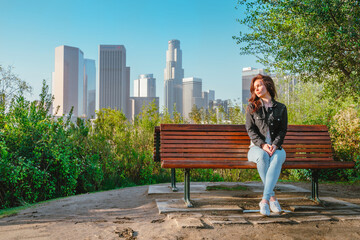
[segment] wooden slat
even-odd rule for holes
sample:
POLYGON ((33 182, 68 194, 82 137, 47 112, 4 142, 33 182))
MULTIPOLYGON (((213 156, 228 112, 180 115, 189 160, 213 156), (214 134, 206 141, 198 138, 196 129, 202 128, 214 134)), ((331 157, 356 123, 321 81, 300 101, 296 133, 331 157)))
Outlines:
POLYGON ((286 135, 289 136, 330 136, 329 133, 324 131, 325 132, 301 132, 293 131, 295 132, 289 131, 288 131, 286 135))
POLYGON ((300 141, 301 140, 291 140, 293 139, 287 140, 285 137, 284 144, 320 144, 322 145, 327 144, 331 144, 330 138, 329 140, 304 140, 304 139, 300 141))
MULTIPOLYGON (((236 139, 233 140, 221 139, 218 140, 216 139, 208 140, 163 140, 161 141, 161 145, 166 144, 186 144, 184 143, 191 144, 239 144, 250 145, 250 140, 236 139)), ((319 144, 323 145, 325 144, 329 144, 332 142, 329 140, 318 140, 314 139, 310 140, 302 140, 301 142, 298 140, 290 140, 284 139, 284 144, 312 144, 319 144)))
POLYGON ((216 158, 234 158, 247 157, 247 153, 206 153, 208 154, 200 153, 188 153, 184 152, 174 153, 163 153, 162 151, 161 156, 161 158, 165 159, 166 158, 189 158, 193 159, 194 158, 209 158, 207 159, 216 158))
POLYGON ((322 153, 327 152, 332 153, 332 149, 296 149, 288 148, 284 148, 287 154, 288 153, 294 153, 299 152, 297 153, 304 152, 309 153, 311 152, 316 153, 320 153, 320 152, 322 153))
POLYGON ((290 145, 284 144, 281 146, 285 149, 303 149, 301 148, 310 149, 331 149, 331 144, 318 145, 316 144, 292 144, 290 145))
POLYGON ((234 157, 236 158, 228 157, 227 158, 221 157, 196 157, 190 158, 177 156, 175 157, 161 157, 162 161, 170 161, 168 160, 175 161, 205 161, 209 162, 224 161, 248 161, 247 157, 234 157))
POLYGON ((182 148, 187 148, 187 149, 191 148, 195 148, 214 149, 245 149, 249 150, 250 141, 248 144, 241 144, 243 145, 237 144, 205 144, 201 143, 195 144, 191 143, 187 144, 181 143, 183 144, 171 144, 167 143, 167 144, 162 143, 161 148, 162 149, 182 148))
POLYGON ((256 169, 256 164, 248 161, 238 162, 240 161, 221 161, 213 162, 210 164, 206 161, 195 161, 191 162, 187 161, 172 161, 168 160, 166 161, 162 161, 161 167, 166 168, 242 168, 246 169, 251 168, 256 169))
POLYGON ((287 153, 286 156, 287 159, 292 158, 296 158, 300 157, 305 158, 324 157, 331 157, 332 159, 333 155, 332 153, 319 153, 303 154, 292 154, 287 153))
POLYGON ((354 166, 354 162, 341 162, 337 161, 325 162, 317 162, 313 163, 309 162, 292 162, 288 161, 290 162, 285 162, 283 165, 283 169, 317 169, 336 168, 353 168, 354 166))
POLYGON ((236 131, 246 131, 245 126, 243 125, 217 125, 197 124, 161 124, 160 128, 162 132, 163 131, 206 131, 204 132, 211 131, 229 132, 236 131))
MULTIPOLYGON (((246 131, 245 126, 246 125, 222 125, 218 124, 218 125, 196 124, 161 124, 160 128, 162 132, 163 131, 221 131, 225 132, 234 131, 246 131)), ((296 131, 305 132, 328 131, 328 128, 324 125, 289 125, 288 128, 288 132, 292 132, 296 131)))
POLYGON ((161 145, 166 144, 185 144, 183 143, 192 144, 231 144, 246 144, 250 145, 250 141, 248 140, 240 140, 242 139, 236 140, 228 140, 224 139, 218 140, 214 139, 216 140, 162 140, 161 145))
MULTIPOLYGON (((161 166, 164 168, 221 168, 225 168, 252 169, 256 169, 256 164, 248 161, 240 162, 242 161, 220 161, 214 162, 216 161, 210 163, 206 161, 183 161, 177 160, 175 161, 167 160, 162 162, 161 166)), ((354 168, 354 162, 340 162, 333 161, 329 162, 284 162, 282 169, 314 169, 335 168, 354 168)))
POLYGON ((228 149, 220 148, 163 148, 162 150, 161 148, 161 153, 170 153, 187 152, 206 153, 248 153, 249 149, 247 148, 240 149, 238 148, 232 148, 228 149))
POLYGON ((162 142, 164 140, 175 140, 173 139, 180 140, 185 140, 189 139, 198 140, 204 140, 209 139, 207 140, 213 139, 217 140, 218 139, 224 139, 228 140, 237 139, 248 140, 249 142, 249 137, 247 136, 210 136, 194 136, 196 135, 190 136, 166 136, 162 135, 161 138, 162 142))
POLYGON ((180 136, 178 135, 189 136, 197 135, 202 136, 202 135, 207 136, 219 136, 217 135, 224 136, 248 136, 247 132, 246 131, 244 132, 216 132, 210 131, 206 132, 200 131, 191 131, 187 132, 177 131, 163 131, 161 134, 165 136, 170 136, 175 135, 180 136))
MULTIPOLYGON (((162 133, 161 138, 161 140, 174 139, 180 139, 178 140, 185 139, 244 139, 249 140, 251 139, 247 136, 227 136, 215 135, 203 136, 193 135, 179 136, 163 135, 162 133)), ((331 139, 327 136, 287 136, 286 135, 285 140, 295 140, 299 141, 306 140, 329 140, 331 139)))
POLYGON ((326 125, 288 125, 288 127, 287 131, 290 132, 298 131, 301 132, 313 132, 320 131, 318 132, 324 131, 328 132, 328 129, 326 125))
POLYGON ((302 136, 304 135, 300 136, 290 136, 286 135, 285 140, 296 140, 300 141, 305 140, 310 140, 314 139, 321 140, 330 140, 330 137, 328 136, 302 136))

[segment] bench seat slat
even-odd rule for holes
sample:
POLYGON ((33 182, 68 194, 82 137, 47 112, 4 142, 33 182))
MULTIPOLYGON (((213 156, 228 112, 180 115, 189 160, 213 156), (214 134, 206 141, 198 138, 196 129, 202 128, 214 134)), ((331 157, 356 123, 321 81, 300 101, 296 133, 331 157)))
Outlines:
MULTIPOLYGON (((192 161, 194 162, 176 160, 176 161, 167 160, 162 162, 161 166, 164 168, 223 168, 232 168, 245 169, 249 168, 256 169, 256 164, 248 161, 240 162, 242 161, 216 161, 210 163, 207 161, 192 161)), ((283 169, 313 169, 336 168, 353 168, 353 162, 340 162, 336 161, 326 162, 292 162, 290 161, 283 164, 283 169)))
MULTIPOLYGON (((224 161, 248 161, 247 157, 238 157, 234 158, 230 157, 191 157, 193 158, 185 157, 166 157, 161 159, 163 160, 161 161, 187 161, 191 162, 196 161, 205 161, 211 163, 211 162, 224 161)), ((299 161, 310 162, 315 162, 319 161, 324 162, 331 162, 333 161, 332 158, 290 158, 292 159, 288 159, 285 161, 301 162, 299 161)))
MULTIPOLYGON (((192 158, 208 158, 217 157, 222 158, 220 157, 229 158, 236 158, 247 157, 247 153, 243 153, 223 152, 207 152, 205 155, 204 152, 180 152, 174 153, 176 152, 172 153, 161 153, 161 158, 166 158, 170 157, 175 158, 180 157, 185 158, 183 157, 192 158)), ((295 158, 328 158, 332 159, 332 154, 287 154, 286 159, 295 158)))

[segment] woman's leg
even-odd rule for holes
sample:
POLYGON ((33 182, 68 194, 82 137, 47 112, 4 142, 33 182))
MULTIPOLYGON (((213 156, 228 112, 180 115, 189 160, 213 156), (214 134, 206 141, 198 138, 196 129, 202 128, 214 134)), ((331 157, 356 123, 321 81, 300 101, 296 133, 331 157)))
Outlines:
POLYGON ((265 176, 266 181, 264 183, 264 188, 263 199, 266 199, 268 202, 270 199, 270 197, 275 196, 274 189, 281 172, 282 165, 285 161, 286 155, 286 153, 284 149, 280 149, 282 150, 276 150, 274 154, 270 157, 270 163, 268 169, 266 173, 266 178, 265 176))
POLYGON ((270 158, 269 154, 259 147, 255 146, 251 147, 248 153, 248 160, 257 164, 257 169, 259 173, 261 179, 264 185, 265 185, 266 181, 266 178, 268 170, 270 163, 270 158))

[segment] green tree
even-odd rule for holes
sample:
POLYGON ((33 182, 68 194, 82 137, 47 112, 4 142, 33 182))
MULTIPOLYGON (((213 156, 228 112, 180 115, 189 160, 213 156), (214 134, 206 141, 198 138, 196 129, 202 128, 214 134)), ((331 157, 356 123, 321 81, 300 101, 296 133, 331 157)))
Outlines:
POLYGON ((0 64, 0 104, 5 107, 9 106, 10 103, 13 98, 21 93, 30 93, 32 88, 24 81, 20 79, 17 75, 13 73, 13 67, 9 66, 7 68, 3 68, 0 64))
POLYGON ((360 2, 356 0, 254 0, 251 1, 238 1, 238 6, 244 6, 245 12, 238 21, 250 28, 250 32, 240 32, 239 36, 234 36, 240 46, 240 54, 255 54, 260 62, 271 69, 281 70, 294 75, 305 81, 324 82, 325 92, 335 97, 352 95, 356 100, 360 95, 360 2))

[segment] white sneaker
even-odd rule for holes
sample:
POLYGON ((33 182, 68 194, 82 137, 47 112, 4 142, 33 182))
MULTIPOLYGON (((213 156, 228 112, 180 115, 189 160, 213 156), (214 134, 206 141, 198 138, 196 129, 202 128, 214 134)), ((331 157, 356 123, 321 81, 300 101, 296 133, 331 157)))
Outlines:
POLYGON ((269 216, 270 214, 269 204, 268 204, 264 202, 260 202, 259 204, 260 208, 260 214, 264 215, 265 216, 269 216))
POLYGON ((278 201, 277 200, 275 201, 270 201, 270 208, 272 212, 277 213, 281 213, 282 209, 281 211, 281 207, 278 201))

